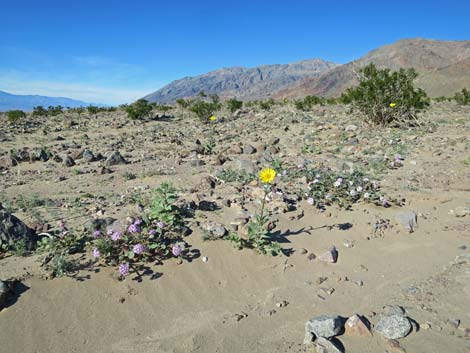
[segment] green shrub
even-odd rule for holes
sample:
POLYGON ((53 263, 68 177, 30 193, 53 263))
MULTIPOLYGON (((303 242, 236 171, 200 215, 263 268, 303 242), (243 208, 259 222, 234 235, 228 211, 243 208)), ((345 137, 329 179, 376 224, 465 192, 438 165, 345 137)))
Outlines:
POLYGON ((42 106, 37 106, 33 108, 33 116, 46 116, 48 115, 48 111, 42 106))
POLYGON ((192 101, 189 110, 195 114, 202 122, 207 123, 210 121, 210 117, 218 110, 221 108, 221 103, 220 103, 217 95, 212 95, 210 103, 199 98, 192 101))
POLYGON ((389 69, 377 69, 373 63, 359 70, 359 85, 353 88, 348 88, 341 98, 342 102, 350 102, 353 108, 364 114, 367 121, 372 124, 384 126, 391 125, 414 125, 418 123, 417 114, 420 111, 426 109, 429 105, 429 100, 424 90, 415 87, 413 84, 418 75, 414 69, 401 69, 392 73, 389 69))
POLYGON ((323 98, 315 96, 306 96, 303 100, 299 100, 294 103, 297 109, 305 111, 308 111, 312 109, 314 105, 324 105, 325 101, 323 98))
POLYGON ((463 105, 470 105, 470 91, 469 91, 465 88, 463 88, 461 92, 456 93, 453 98, 458 104, 463 105))
POLYGON ((234 98, 232 98, 226 101, 227 108, 231 111, 229 112, 233 113, 240 108, 242 108, 243 104, 243 102, 238 100, 234 98))
POLYGON ((261 109, 265 110, 269 110, 274 106, 276 102, 275 103, 274 99, 271 98, 265 101, 259 101, 259 105, 261 109))
POLYGON ((126 107, 125 110, 127 113, 129 118, 133 120, 141 120, 149 116, 152 111, 152 106, 148 104, 148 101, 144 99, 140 99, 138 100, 132 104, 126 107))
POLYGON ((185 109, 189 107, 191 103, 190 100, 186 100, 182 98, 178 99, 177 98, 176 103, 177 105, 182 108, 185 109))
POLYGON ((99 112, 99 108, 95 106, 90 105, 90 106, 87 107, 87 111, 90 115, 97 116, 95 115, 99 112))
POLYGON ((6 113, 8 121, 12 123, 14 123, 21 119, 27 118, 26 117, 26 113, 24 111, 20 110, 11 110, 6 113))
POLYGON ((49 106, 47 110, 47 115, 50 116, 56 116, 62 113, 63 113, 63 107, 59 105, 57 106, 49 106))

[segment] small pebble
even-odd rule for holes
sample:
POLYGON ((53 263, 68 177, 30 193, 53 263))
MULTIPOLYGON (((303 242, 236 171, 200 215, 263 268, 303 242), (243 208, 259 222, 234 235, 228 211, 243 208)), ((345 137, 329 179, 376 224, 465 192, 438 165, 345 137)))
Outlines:
POLYGON ((203 262, 208 262, 208 257, 206 256, 205 255, 202 259, 203 262))

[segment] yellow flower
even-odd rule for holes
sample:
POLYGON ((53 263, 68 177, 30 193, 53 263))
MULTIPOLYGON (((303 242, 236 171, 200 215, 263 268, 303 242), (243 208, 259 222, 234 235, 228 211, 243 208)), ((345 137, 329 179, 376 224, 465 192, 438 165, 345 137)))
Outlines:
POLYGON ((214 116, 212 116, 208 119, 211 121, 215 121, 218 119, 214 116))
POLYGON ((270 168, 265 168, 260 172, 259 177, 262 183, 267 183, 265 184, 271 183, 273 182, 276 176, 276 172, 274 169, 270 168))
POLYGON ((393 102, 388 105, 392 108, 396 106, 396 103, 393 103, 393 102))

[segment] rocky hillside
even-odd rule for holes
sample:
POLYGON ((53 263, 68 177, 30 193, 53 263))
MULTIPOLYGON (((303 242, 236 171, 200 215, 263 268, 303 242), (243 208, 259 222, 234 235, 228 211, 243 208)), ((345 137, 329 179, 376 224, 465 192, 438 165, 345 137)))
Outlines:
POLYGON ((173 82, 155 92, 148 95, 144 98, 151 102, 157 102, 164 103, 173 102, 179 98, 185 98, 194 96, 203 91, 208 94, 217 94, 223 97, 236 97, 239 99, 248 100, 269 98, 272 94, 306 78, 313 78, 338 66, 337 64, 319 59, 311 59, 288 64, 267 65, 251 68, 236 67, 219 69, 205 74, 193 77, 187 77, 173 82))
POLYGON ((362 67, 370 63, 374 63, 379 67, 395 70, 402 68, 414 68, 421 74, 417 82, 419 86, 426 90, 430 96, 449 96, 465 87, 470 87, 470 41, 444 41, 420 39, 406 39, 374 50, 357 60, 337 67, 317 77, 308 78, 276 93, 274 98, 294 98, 309 95, 315 95, 331 97, 338 96, 347 88, 357 84, 356 72, 362 67))

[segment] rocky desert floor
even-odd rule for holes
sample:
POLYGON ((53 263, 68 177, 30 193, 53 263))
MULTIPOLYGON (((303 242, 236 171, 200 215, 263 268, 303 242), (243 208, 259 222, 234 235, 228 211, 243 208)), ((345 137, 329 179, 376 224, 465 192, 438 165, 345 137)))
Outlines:
MULTIPOLYGON (((325 106, 306 113, 289 106, 275 106, 268 111, 252 108, 218 113, 215 123, 204 125, 189 113, 176 108, 141 122, 129 121, 124 112, 100 113, 96 116, 65 114, 49 118, 32 118, 15 126, 4 122, 0 127, 0 154, 2 158, 0 181, 0 202, 28 225, 48 232, 62 219, 79 232, 93 219, 123 220, 138 213, 135 197, 148 194, 163 181, 171 181, 178 190, 180 202, 195 205, 195 215, 185 220, 192 233, 184 238, 194 255, 181 261, 174 259, 150 265, 146 275, 132 274, 122 281, 116 280, 116 269, 95 264, 83 266, 68 276, 51 279, 40 265, 38 254, 25 257, 5 255, 0 260, 0 280, 16 280, 21 283, 0 313, 0 353, 219 352, 316 352, 315 344, 303 344, 306 321, 320 315, 336 315, 347 318, 357 313, 371 322, 371 335, 340 334, 336 338, 347 353, 405 352, 414 353, 470 353, 470 108, 449 103, 435 104, 422 116, 429 122, 423 127, 400 129, 369 127, 345 106, 325 106), (206 239, 214 225, 244 234, 243 223, 259 209, 259 186, 255 177, 261 168, 274 165, 281 170, 297 170, 311 167, 331 169, 346 174, 359 169, 379 183, 382 193, 403 201, 401 206, 384 207, 361 201, 346 209, 333 205, 318 207, 309 203, 303 193, 311 181, 304 177, 293 178, 277 176, 274 197, 268 203, 277 238, 286 254, 275 256, 261 255, 250 249, 237 250, 227 239, 206 239), (400 340, 388 340, 374 329, 387 305, 402 306, 414 329, 400 340), (336 263, 322 261, 322 255, 335 245, 338 255, 336 263), (213 137, 215 143, 210 154, 202 154, 202 146, 213 137), (416 214, 417 224, 404 224, 402 215, 416 214), (247 178, 226 178, 227 172, 247 178), (15 162, 7 156, 14 150, 15 162), (40 159, 41 149, 49 157, 40 159)), ((82 263, 93 263, 89 250, 80 256, 82 263)))

